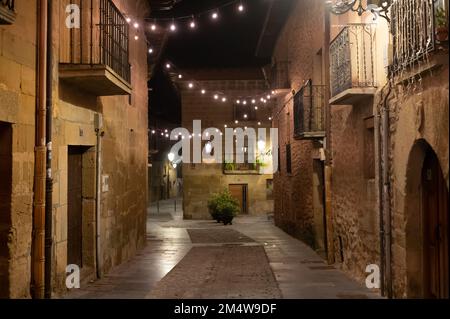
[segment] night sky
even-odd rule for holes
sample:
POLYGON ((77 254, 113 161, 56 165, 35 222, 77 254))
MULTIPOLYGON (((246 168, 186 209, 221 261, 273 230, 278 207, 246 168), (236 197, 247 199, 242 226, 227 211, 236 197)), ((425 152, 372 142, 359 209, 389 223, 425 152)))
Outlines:
POLYGON ((197 27, 194 31, 189 29, 188 25, 191 19, 175 21, 178 27, 176 33, 171 33, 168 45, 162 57, 168 59, 180 68, 207 67, 226 67, 259 66, 266 65, 268 61, 255 58, 255 52, 257 44, 266 15, 270 0, 246 0, 242 2, 245 7, 245 12, 239 13, 237 9, 238 2, 219 9, 219 18, 215 22, 211 17, 211 12, 198 17, 198 14, 221 6, 230 3, 230 0, 183 0, 175 6, 173 10, 166 12, 155 12, 152 17, 170 19, 164 23, 169 26, 172 17, 195 16, 197 27))

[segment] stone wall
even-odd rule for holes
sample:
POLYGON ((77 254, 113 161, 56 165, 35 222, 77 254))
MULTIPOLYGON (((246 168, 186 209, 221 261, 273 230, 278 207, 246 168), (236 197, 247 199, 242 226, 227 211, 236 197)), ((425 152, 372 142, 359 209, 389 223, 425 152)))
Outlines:
MULTIPOLYGON (((320 233, 314 224, 313 185, 313 170, 314 160, 320 160, 320 150, 323 146, 318 141, 298 140, 294 138, 294 123, 292 93, 279 97, 273 112, 273 125, 279 129, 280 160, 280 172, 276 173, 274 177, 275 217, 276 225, 292 235, 302 240, 313 247, 323 250, 318 243, 323 242, 323 238, 318 238, 320 233), (289 143, 291 145, 292 161, 292 173, 288 173, 286 167, 286 147, 289 143)), ((324 7, 322 1, 296 1, 289 17, 278 39, 274 53, 274 61, 288 61, 289 65, 288 75, 290 84, 290 91, 298 91, 309 79, 313 79, 313 84, 322 84, 321 63, 320 52, 323 40, 323 13, 324 7), (314 61, 319 61, 315 65, 314 61)))
POLYGON ((2 156, 7 155, 0 160, 2 181, 0 194, 1 200, 9 200, 9 202, 0 204, 0 298, 26 298, 30 296, 31 268, 31 241, 33 198, 34 156, 35 91, 36 45, 36 2, 15 1, 16 11, 20 13, 13 24, 0 26, 0 121, 2 146, 10 146, 3 148, 0 152, 2 156), (8 170, 10 175, 8 179, 8 170))
MULTIPOLYGON (((66 291, 65 284, 67 260, 68 151, 73 147, 83 149, 83 200, 82 204, 83 226, 83 258, 82 281, 89 280, 96 277, 95 240, 96 210, 96 177, 97 173, 96 156, 97 146, 96 119, 100 114, 103 118, 103 145, 101 175, 109 178, 108 190, 101 193, 101 228, 100 232, 102 272, 106 272, 115 266, 129 259, 145 242, 147 202, 148 129, 147 48, 145 41, 130 40, 130 63, 132 67, 132 96, 99 97, 59 81, 59 66, 60 22, 64 20, 65 8, 59 7, 62 2, 56 1, 54 7, 54 33, 52 41, 54 55, 53 92, 53 160, 52 164, 53 182, 53 236, 54 240, 52 266, 53 292, 56 297, 66 291)), ((10 205, 0 205, 0 297, 29 298, 31 289, 31 254, 34 157, 36 50, 36 2, 16 1, 17 18, 13 25, 0 25, 0 111, 1 143, 10 146, 12 166, 8 168, 9 155, 4 156, 8 149, 4 148, 0 154, 2 169, 11 170, 11 183, 3 185, 0 194, 2 201, 10 196, 10 205)), ((140 16, 149 9, 145 1, 129 1, 121 0, 114 2, 120 10, 134 16, 140 16)))
POLYGON ((391 113, 390 162, 392 224, 392 250, 393 290, 396 297, 418 298, 423 297, 423 267, 422 263, 423 253, 423 234, 422 223, 423 213, 420 208, 420 182, 426 147, 430 148, 437 155, 448 190, 449 186, 449 128, 448 120, 449 112, 449 76, 448 51, 438 51, 429 56, 427 62, 421 65, 422 70, 416 68, 409 69, 403 75, 403 79, 422 71, 422 81, 409 87, 398 82, 401 78, 396 78, 395 86, 388 103, 391 113))
POLYGON ((374 134, 373 109, 373 99, 368 99, 361 104, 344 106, 332 106, 331 132, 333 141, 332 156, 333 154, 332 204, 334 231, 335 261, 342 263, 343 269, 362 281, 367 265, 379 263, 379 219, 377 207, 377 197, 375 181, 374 134))
MULTIPOLYGON (((65 269, 67 262, 67 162, 68 146, 85 146, 87 151, 95 151, 97 147, 96 118, 99 114, 103 118, 101 165, 101 215, 100 226, 101 272, 104 273, 132 257, 145 243, 147 200, 148 130, 147 47, 145 41, 136 41, 130 36, 130 55, 132 96, 118 96, 98 97, 60 81, 56 73, 54 77, 55 91, 53 146, 55 155, 53 163, 54 177, 54 192, 53 204, 55 215, 54 290, 57 295, 65 290, 65 269)), ((83 192, 83 196, 92 189, 92 194, 83 198, 83 216, 86 220, 83 225, 83 259, 82 280, 86 281, 96 277, 95 246, 95 202, 96 196, 95 183, 96 165, 93 157, 93 166, 84 170, 83 175, 93 181, 83 192)), ((142 2, 128 1, 114 1, 119 10, 133 16, 141 16, 146 9, 142 2)), ((57 31, 53 40, 55 52, 59 52, 57 31)), ((56 17, 65 11, 55 8, 56 17)), ((55 17, 55 26, 61 19, 55 17)))

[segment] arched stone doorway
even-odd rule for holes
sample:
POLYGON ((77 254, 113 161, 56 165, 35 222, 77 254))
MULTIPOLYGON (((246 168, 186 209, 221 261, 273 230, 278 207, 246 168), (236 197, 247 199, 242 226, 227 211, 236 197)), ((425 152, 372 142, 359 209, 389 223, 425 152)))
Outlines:
POLYGON ((415 143, 409 157, 407 177, 407 192, 405 200, 406 222, 406 252, 407 284, 408 298, 449 298, 449 224, 448 199, 448 190, 437 155, 428 143, 424 140, 420 140, 415 143))

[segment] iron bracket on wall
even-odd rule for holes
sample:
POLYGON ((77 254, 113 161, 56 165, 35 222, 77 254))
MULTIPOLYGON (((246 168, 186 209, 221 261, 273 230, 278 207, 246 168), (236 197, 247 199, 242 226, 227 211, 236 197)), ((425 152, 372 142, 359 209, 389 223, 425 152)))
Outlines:
POLYGON ((374 16, 374 21, 380 17, 384 18, 390 24, 390 19, 388 15, 389 9, 393 2, 393 0, 378 0, 377 4, 373 3, 370 3, 365 6, 363 4, 363 0, 327 0, 326 3, 331 13, 337 15, 341 15, 346 13, 350 11, 357 12, 359 16, 363 15, 366 12, 371 12, 374 16))

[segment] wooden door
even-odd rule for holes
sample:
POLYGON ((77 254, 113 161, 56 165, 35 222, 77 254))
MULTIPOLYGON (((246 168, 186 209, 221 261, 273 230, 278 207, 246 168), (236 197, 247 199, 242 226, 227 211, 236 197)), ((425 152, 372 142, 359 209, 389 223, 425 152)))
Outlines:
POLYGON ((431 150, 425 159, 422 174, 422 195, 424 223, 424 268, 425 298, 449 298, 449 240, 448 231, 449 227, 448 208, 448 191, 439 162, 435 154, 431 150))
POLYGON ((74 147, 69 147, 68 162, 68 233, 67 254, 68 264, 75 264, 82 268, 82 154, 83 154, 81 149, 74 147))
POLYGON ((235 199, 239 201, 240 206, 240 210, 239 214, 248 214, 248 200, 247 196, 248 192, 248 186, 246 185, 229 185, 229 189, 231 194, 235 199))

